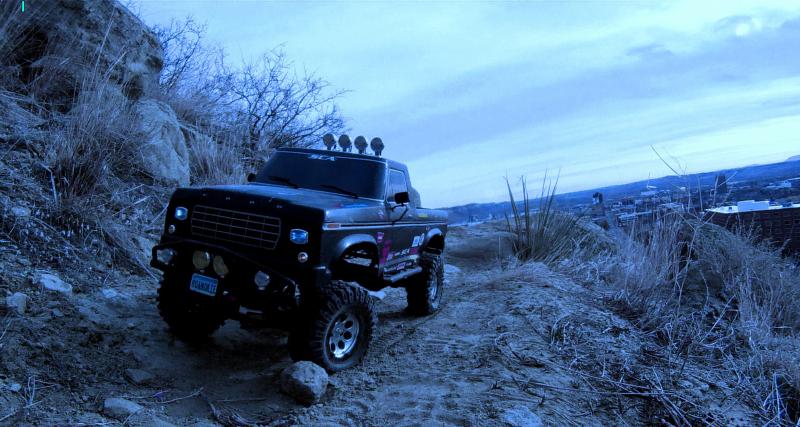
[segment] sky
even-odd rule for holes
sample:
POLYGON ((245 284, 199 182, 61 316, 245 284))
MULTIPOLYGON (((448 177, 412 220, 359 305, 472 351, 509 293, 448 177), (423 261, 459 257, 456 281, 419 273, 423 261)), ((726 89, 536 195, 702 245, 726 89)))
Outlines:
POLYGON ((437 207, 506 200, 505 176, 513 182, 525 175, 530 183, 559 174, 558 193, 582 190, 673 174, 657 152, 674 168, 689 173, 780 161, 800 153, 800 1, 675 0, 671 1, 485 1, 258 1, 138 0, 138 12, 147 24, 161 24, 190 15, 207 25, 209 42, 224 47, 230 59, 251 58, 280 45, 299 70, 311 72, 348 92, 338 100, 351 135, 380 136, 386 145, 384 156, 406 163, 425 206, 437 207))

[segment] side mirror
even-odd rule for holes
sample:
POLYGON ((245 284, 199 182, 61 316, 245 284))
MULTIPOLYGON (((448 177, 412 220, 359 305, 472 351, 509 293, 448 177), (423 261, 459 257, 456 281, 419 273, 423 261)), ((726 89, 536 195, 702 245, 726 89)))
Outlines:
POLYGON ((247 182, 251 182, 255 181, 255 180, 257 176, 256 174, 251 172, 247 176, 247 182))
POLYGON ((394 195, 394 202, 398 204, 406 204, 410 202, 410 197, 408 192, 399 192, 394 195))

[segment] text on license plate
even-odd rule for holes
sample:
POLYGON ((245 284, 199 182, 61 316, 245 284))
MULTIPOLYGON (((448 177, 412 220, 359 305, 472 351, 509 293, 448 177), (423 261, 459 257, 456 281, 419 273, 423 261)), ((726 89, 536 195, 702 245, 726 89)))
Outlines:
POLYGON ((211 296, 215 296, 217 288, 218 280, 216 279, 198 274, 193 274, 191 279, 190 286, 191 290, 199 293, 211 296))

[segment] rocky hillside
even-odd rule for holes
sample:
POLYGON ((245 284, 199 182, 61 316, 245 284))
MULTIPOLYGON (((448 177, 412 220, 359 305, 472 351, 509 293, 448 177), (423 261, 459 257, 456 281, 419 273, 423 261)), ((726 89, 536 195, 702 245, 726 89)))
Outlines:
MULTIPOLYGON (((266 149, 284 144, 302 144, 305 136, 342 125, 332 105, 324 117, 307 116, 308 104, 259 105, 260 94, 281 89, 264 71, 286 72, 285 63, 268 56, 242 74, 220 68, 199 85, 164 83, 165 73, 174 76, 176 62, 197 68, 198 61, 180 62, 169 42, 193 27, 153 31, 117 2, 94 0, 55 0, 35 3, 22 16, 11 1, 0 4, 0 349, 0 425, 395 425, 608 425, 613 424, 728 425, 795 425, 800 417, 800 282, 797 265, 766 244, 691 220, 666 221, 632 235, 604 231, 558 214, 553 222, 533 221, 540 229, 525 235, 496 222, 452 230, 447 239, 444 308, 435 315, 419 319, 405 315, 403 290, 388 291, 379 304, 379 332, 363 364, 327 378, 310 368, 281 374, 290 363, 285 333, 247 330, 230 321, 208 343, 197 348, 173 339, 155 310, 156 274, 147 266, 151 245, 160 232, 166 201, 175 185, 239 180, 266 149), (245 121, 263 108, 277 111, 271 122, 245 121), (241 88, 239 99, 221 90, 231 85, 241 88)), ((330 105, 324 92, 310 92, 302 99, 330 105)))

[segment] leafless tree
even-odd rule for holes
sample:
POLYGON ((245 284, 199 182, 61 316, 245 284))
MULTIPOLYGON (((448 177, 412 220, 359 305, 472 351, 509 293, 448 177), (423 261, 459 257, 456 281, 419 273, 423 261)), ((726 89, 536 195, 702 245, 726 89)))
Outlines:
POLYGON ((254 61, 245 63, 240 72, 236 74, 232 87, 233 94, 244 110, 247 126, 249 148, 255 152, 286 146, 307 146, 318 141, 322 134, 328 132, 340 132, 344 127, 344 123, 335 101, 344 91, 332 90, 328 82, 308 73, 301 75, 294 73, 292 65, 281 50, 273 50, 263 55, 254 61))
POLYGON ((308 146, 318 141, 322 134, 329 132, 339 133, 345 126, 335 101, 344 91, 331 89, 328 82, 310 73, 299 74, 281 49, 274 49, 251 61, 243 61, 241 65, 232 67, 227 63, 222 49, 208 47, 204 41, 206 27, 189 16, 181 21, 173 20, 169 25, 154 28, 164 51, 164 67, 161 78, 162 92, 182 119, 203 128, 213 128, 213 133, 219 133, 222 127, 228 138, 233 135, 240 140, 250 159, 256 161, 259 153, 274 148, 286 146, 308 146))

